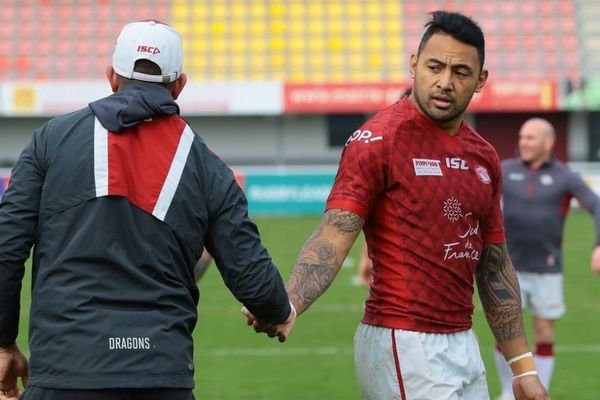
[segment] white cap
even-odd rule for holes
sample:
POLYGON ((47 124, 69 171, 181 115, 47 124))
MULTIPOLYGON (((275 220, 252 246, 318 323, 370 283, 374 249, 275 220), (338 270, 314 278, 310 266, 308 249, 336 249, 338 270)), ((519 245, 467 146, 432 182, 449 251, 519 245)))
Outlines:
POLYGON ((150 20, 128 23, 122 30, 117 40, 112 62, 114 70, 117 74, 126 78, 150 82, 158 82, 167 83, 172 82, 181 76, 183 57, 182 42, 180 34, 169 26, 158 21, 150 20), (162 75, 151 75, 134 71, 135 62, 141 59, 146 59, 155 63, 160 67, 162 75))

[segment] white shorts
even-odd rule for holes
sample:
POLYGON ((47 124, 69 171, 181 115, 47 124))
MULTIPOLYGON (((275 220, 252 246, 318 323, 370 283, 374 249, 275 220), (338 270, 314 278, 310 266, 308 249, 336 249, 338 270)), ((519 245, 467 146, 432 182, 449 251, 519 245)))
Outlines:
POLYGON ((517 272, 521 291, 522 307, 531 311, 532 316, 539 318, 553 320, 557 319, 564 315, 566 308, 564 303, 563 290, 563 275, 559 273, 554 274, 546 274, 522 272, 517 272))
POLYGON ((354 359, 357 378, 364 400, 490 400, 486 379, 486 371, 482 361, 478 344, 471 330, 448 334, 431 334, 372 326, 360 323, 354 341, 354 359))

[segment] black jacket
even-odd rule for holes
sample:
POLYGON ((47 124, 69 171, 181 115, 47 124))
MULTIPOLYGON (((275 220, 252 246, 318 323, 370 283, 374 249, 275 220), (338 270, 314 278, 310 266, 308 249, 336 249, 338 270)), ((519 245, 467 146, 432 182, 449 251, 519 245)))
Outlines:
POLYGON ((192 334, 197 316, 198 290, 193 278, 193 268, 205 245, 213 257, 230 292, 259 318, 276 323, 284 321, 290 313, 290 308, 281 277, 261 242, 256 227, 248 218, 246 200, 230 169, 218 158, 178 115, 179 109, 167 90, 156 84, 130 84, 122 90, 79 111, 53 119, 36 131, 31 142, 21 155, 11 175, 11 180, 0 205, 0 346, 13 343, 17 335, 21 283, 25 262, 33 245, 33 275, 30 317, 30 384, 44 387, 79 389, 134 387, 193 388, 193 347, 192 334))

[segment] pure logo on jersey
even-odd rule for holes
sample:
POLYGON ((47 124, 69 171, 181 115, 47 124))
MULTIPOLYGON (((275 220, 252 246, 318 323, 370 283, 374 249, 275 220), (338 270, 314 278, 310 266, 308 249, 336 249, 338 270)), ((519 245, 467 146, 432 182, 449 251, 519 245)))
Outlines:
POLYGON ((462 158, 455 157, 449 158, 451 157, 446 157, 446 166, 449 168, 463 170, 467 170, 469 169, 466 163, 466 161, 461 159, 462 158))
POLYGON ((479 180, 485 184, 489 184, 491 183, 491 179, 487 169, 485 167, 478 165, 476 165, 475 170, 479 180))
POLYGON ((416 176, 443 176, 441 168, 441 164, 440 160, 422 159, 413 159, 413 164, 416 176))
POLYGON ((369 130, 356 130, 349 138, 346 143, 345 146, 353 142, 358 141, 362 142, 367 143, 383 140, 383 136, 373 136, 373 133, 369 130))

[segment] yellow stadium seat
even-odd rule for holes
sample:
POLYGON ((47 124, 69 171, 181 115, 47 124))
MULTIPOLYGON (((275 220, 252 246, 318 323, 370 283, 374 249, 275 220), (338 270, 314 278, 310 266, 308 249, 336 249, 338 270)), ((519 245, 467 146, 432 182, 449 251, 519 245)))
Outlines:
POLYGON ((250 42, 248 48, 249 46, 250 51, 258 53, 261 52, 265 51, 267 48, 267 43, 261 38, 251 38, 250 42))
POLYGON ((210 58, 210 64, 213 69, 218 68, 216 69, 221 69, 226 67, 228 64, 228 58, 222 55, 213 54, 210 58))
POLYGON ((381 15, 385 14, 385 9, 381 7, 381 5, 377 2, 369 2, 366 6, 365 15, 368 17, 377 17, 381 15))
POLYGON ((328 3, 327 8, 328 16, 333 18, 342 16, 344 14, 345 2, 346 1, 336 0, 330 0, 328 3))
POLYGON ((191 24, 191 32, 194 37, 203 36, 208 32, 208 28, 206 24, 200 23, 194 23, 196 24, 191 24))
POLYGON ((337 36, 339 37, 333 37, 329 39, 328 44, 329 50, 332 52, 338 52, 342 51, 345 47, 345 42, 342 37, 337 36))
POLYGON ((296 54, 289 57, 289 63, 293 71, 302 69, 303 70, 306 64, 306 59, 304 55, 300 55, 296 54))
POLYGON ((275 69, 279 69, 285 65, 286 59, 285 55, 281 53, 274 53, 270 55, 269 60, 269 64, 271 68, 275 69))
POLYGON ((189 10, 188 10, 187 6, 183 5, 177 5, 172 7, 172 17, 176 19, 185 19, 188 15, 189 10))
POLYGON ((303 71, 292 71, 292 72, 289 77, 289 81, 295 83, 299 83, 306 82, 307 76, 307 74, 303 71))
POLYGON ((190 64, 191 64, 190 68, 193 70, 204 69, 207 65, 207 61, 205 57, 203 56, 194 56, 190 64))
POLYGON ((369 67, 372 68, 376 68, 380 67, 384 64, 383 57, 379 54, 373 54, 369 56, 368 55, 367 62, 369 67))
POLYGON ((361 17, 363 14, 363 8, 359 2, 349 2, 345 9, 347 15, 353 17, 361 17))
POLYGON ((320 69, 324 67, 325 63, 325 59, 322 54, 312 54, 309 58, 309 64, 312 69, 320 69))
POLYGON ((343 20, 339 18, 335 18, 335 19, 331 18, 327 24, 327 31, 332 34, 339 34, 343 33, 346 29, 346 22, 343 20))
POLYGON ((308 24, 308 33, 312 35, 319 35, 323 33, 324 31, 325 26, 322 20, 320 19, 313 19, 315 20, 310 20, 308 24))
POLYGON ((232 37, 230 43, 230 47, 231 51, 235 54, 240 53, 245 53, 247 48, 248 48, 248 41, 246 37, 244 36, 234 36, 236 37, 232 37))
POLYGON ((347 21, 347 28, 349 33, 352 34, 360 34, 364 32, 364 25, 363 21, 359 18, 349 18, 347 21))
POLYGON ((249 10, 249 14, 251 18, 261 18, 265 16, 266 15, 266 11, 265 4, 261 2, 251 2, 251 6, 249 10))
POLYGON ((353 53, 351 54, 356 54, 360 51, 364 49, 365 45, 365 41, 363 37, 363 36, 354 35, 349 37, 347 41, 347 45, 348 49, 353 53))
POLYGON ((296 19, 300 19, 303 18, 306 13, 306 8, 303 3, 298 3, 294 2, 288 6, 287 9, 287 15, 292 16, 296 19))
POLYGON ((230 6, 230 11, 229 15, 233 18, 244 18, 248 15, 248 10, 244 3, 238 2, 233 2, 230 6))
POLYGON ((311 52, 316 51, 320 51, 324 49, 325 45, 324 40, 320 37, 311 37, 309 41, 308 46, 311 52))
POLYGON ((251 34, 254 35, 262 35, 266 32, 266 28, 264 23, 261 21, 252 21, 249 28, 251 34))
POLYGON ((245 20, 241 19, 234 19, 230 25, 230 33, 234 36, 244 36, 248 35, 249 27, 245 20))
POLYGON ((216 36, 222 36, 224 35, 228 32, 229 26, 225 21, 215 21, 211 26, 211 33, 216 36))
POLYGON ((213 18, 223 19, 227 17, 229 14, 229 7, 224 4, 218 2, 214 2, 210 8, 210 12, 213 18))
POLYGON ((282 52, 286 47, 286 41, 280 37, 273 37, 269 42, 269 49, 272 51, 278 52, 282 52))
POLYGON ((333 70, 337 70, 345 67, 346 63, 346 59, 345 55, 341 54, 329 54, 328 64, 333 70))
POLYGON ((284 21, 281 19, 276 19, 272 21, 271 21, 269 26, 269 30, 271 34, 275 34, 278 35, 284 33, 286 29, 286 25, 284 21))
POLYGON ((262 81, 266 80, 266 71, 258 69, 254 70, 250 71, 252 72, 247 76, 247 80, 248 79, 256 81, 262 81))
POLYGON ((305 24, 303 20, 302 20, 295 19, 288 23, 288 31, 293 34, 304 34, 305 32, 305 24))
MULTIPOLYGON (((205 18, 209 13, 209 9, 206 4, 203 4, 203 2, 196 2, 192 9, 192 16, 197 19, 205 18)), ((186 17, 189 16, 190 12, 189 11, 189 6, 186 10, 186 17)))
POLYGON ((309 75, 309 81, 315 83, 319 83, 328 81, 327 78, 326 74, 322 71, 312 71, 309 75))
POLYGON ((218 39, 214 39, 210 40, 210 50, 216 54, 223 54, 227 52, 229 45, 228 46, 228 41, 225 39, 222 38, 218 39))
POLYGON ((306 41, 303 37, 299 36, 292 36, 290 40, 289 41, 288 47, 291 52, 300 52, 304 50, 306 45, 306 41))
POLYGON ((314 18, 319 18, 323 17, 324 13, 324 9, 323 5, 319 2, 309 2, 308 11, 308 15, 311 19, 314 18))
POLYGON ((276 4, 272 4, 269 8, 269 15, 273 17, 281 17, 285 15, 285 7, 284 5, 279 3, 274 3, 276 4))
POLYGON ((348 81, 346 72, 345 71, 335 70, 331 72, 329 76, 329 80, 336 83, 346 82, 348 81))
MULTIPOLYGON (((197 39, 190 42, 191 50, 192 54, 202 53, 206 50, 208 46, 208 42, 205 40, 201 39, 197 39)), ((189 40, 187 43, 190 44, 189 40)), ((184 47, 185 45, 186 41, 185 43, 184 41, 184 47)))

